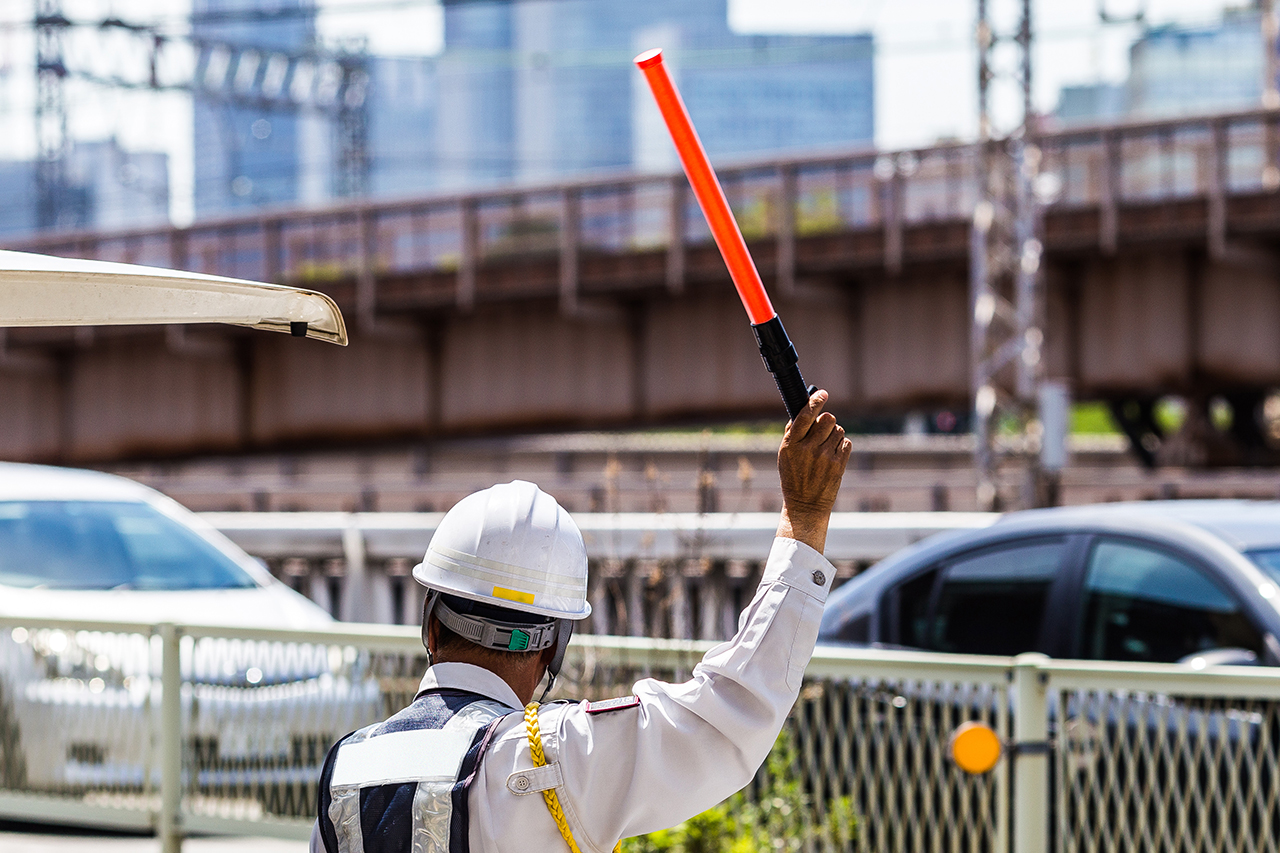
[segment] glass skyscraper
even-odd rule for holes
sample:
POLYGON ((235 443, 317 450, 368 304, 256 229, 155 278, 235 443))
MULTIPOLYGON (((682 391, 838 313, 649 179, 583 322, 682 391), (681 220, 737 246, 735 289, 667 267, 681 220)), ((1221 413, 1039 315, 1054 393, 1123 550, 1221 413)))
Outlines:
POLYGON ((811 37, 738 35, 729 30, 727 0, 650 0, 641 4, 602 0, 445 0, 446 49, 441 61, 441 109, 437 131, 441 186, 458 187, 507 179, 530 181, 599 170, 670 168, 676 165, 631 58, 646 47, 662 46, 709 153, 714 157, 871 142, 874 127, 873 44, 870 36, 811 37))
MULTIPOLYGON (((869 143, 873 134, 873 44, 870 36, 811 37, 738 35, 729 30, 727 0, 648 0, 639 4, 610 0, 443 0, 445 50, 437 57, 371 57, 367 104, 368 192, 373 195, 394 195, 543 181, 603 171, 675 169, 677 165, 663 126, 631 58, 645 48, 662 46, 709 152, 714 157, 869 143)), ((251 206, 318 201, 332 194, 335 153, 331 118, 233 105, 208 94, 195 97, 195 206, 198 217, 251 206)), ((316 0, 193 0, 195 37, 295 54, 314 44, 316 0)))
POLYGON ((1124 83, 1063 87, 1055 117, 1064 123, 1109 121, 1127 117, 1151 118, 1248 108, 1260 104, 1265 73, 1261 21, 1256 9, 1227 9, 1219 24, 1203 26, 1164 25, 1146 30, 1131 46, 1129 75, 1124 83))
MULTIPOLYGON (((194 97, 194 206, 197 217, 238 209, 324 198, 331 166, 330 125, 321 119, 310 119, 290 109, 267 109, 231 103, 227 98, 198 89, 194 97), (323 172, 319 179, 307 180, 316 163, 323 172)), ((312 45, 315 38, 315 7, 314 0, 192 0, 192 37, 198 42, 214 42, 283 53, 299 53, 312 45)), ((228 69, 228 76, 234 79, 235 69, 228 69)))

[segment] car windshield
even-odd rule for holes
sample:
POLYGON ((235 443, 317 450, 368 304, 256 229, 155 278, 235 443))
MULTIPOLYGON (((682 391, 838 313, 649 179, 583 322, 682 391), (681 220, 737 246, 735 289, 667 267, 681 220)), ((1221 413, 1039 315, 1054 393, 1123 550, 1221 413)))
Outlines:
POLYGON ((102 590, 108 589, 173 590, 246 588, 257 586, 250 574, 197 533, 142 502, 52 501, 0 501, 0 585, 27 588, 102 590))
POLYGON ((1274 549, 1257 550, 1245 553, 1249 558, 1269 575, 1272 580, 1280 584, 1280 548, 1272 548, 1274 549))

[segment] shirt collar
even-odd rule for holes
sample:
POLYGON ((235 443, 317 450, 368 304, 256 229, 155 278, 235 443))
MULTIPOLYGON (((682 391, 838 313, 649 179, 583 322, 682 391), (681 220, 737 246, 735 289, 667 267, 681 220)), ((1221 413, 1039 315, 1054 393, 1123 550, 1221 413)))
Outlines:
POLYGON ((482 695, 499 702, 513 709, 519 709, 523 706, 516 694, 506 681, 489 670, 472 664, 457 662, 442 662, 429 667, 420 683, 419 694, 426 690, 439 688, 464 690, 482 695))

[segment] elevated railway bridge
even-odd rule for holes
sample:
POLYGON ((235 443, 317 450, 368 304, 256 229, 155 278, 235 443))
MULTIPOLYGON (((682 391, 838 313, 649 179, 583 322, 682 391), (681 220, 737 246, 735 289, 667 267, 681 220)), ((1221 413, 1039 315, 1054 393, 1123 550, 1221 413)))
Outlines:
MULTIPOLYGON (((538 429, 623 428, 780 415, 776 392, 762 368, 724 268, 681 175, 644 174, 452 195, 271 211, 177 228, 43 235, 9 243, 13 249, 164 266, 314 287, 335 297, 355 327, 349 351, 279 336, 178 328, 9 329, 0 353, 0 456, 11 459, 109 463, 129 458, 288 449, 356 441, 397 441, 538 429)), ((1110 401, 1148 461, 1201 465, 1266 461, 1269 441, 1253 414, 1280 379, 1280 111, 1257 111, 1054 131, 1042 136, 1048 375, 1067 382, 1075 398, 1110 401), (1171 392, 1199 402, 1220 395, 1238 412, 1230 429, 1216 432, 1194 410, 1182 437, 1161 436, 1150 403, 1171 392)), ((846 414, 969 406, 971 306, 968 261, 979 152, 972 144, 889 152, 861 150, 724 165, 719 173, 759 265, 800 352, 806 376, 831 390, 833 408, 846 414)))

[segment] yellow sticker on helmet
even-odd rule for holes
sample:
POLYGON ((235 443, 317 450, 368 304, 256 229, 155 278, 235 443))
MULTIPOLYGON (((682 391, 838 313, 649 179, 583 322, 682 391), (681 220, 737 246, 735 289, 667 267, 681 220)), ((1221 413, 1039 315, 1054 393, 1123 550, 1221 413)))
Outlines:
POLYGON ((493 589, 493 596, 495 597, 527 604, 532 604, 535 598, 534 594, 495 586, 493 589))

